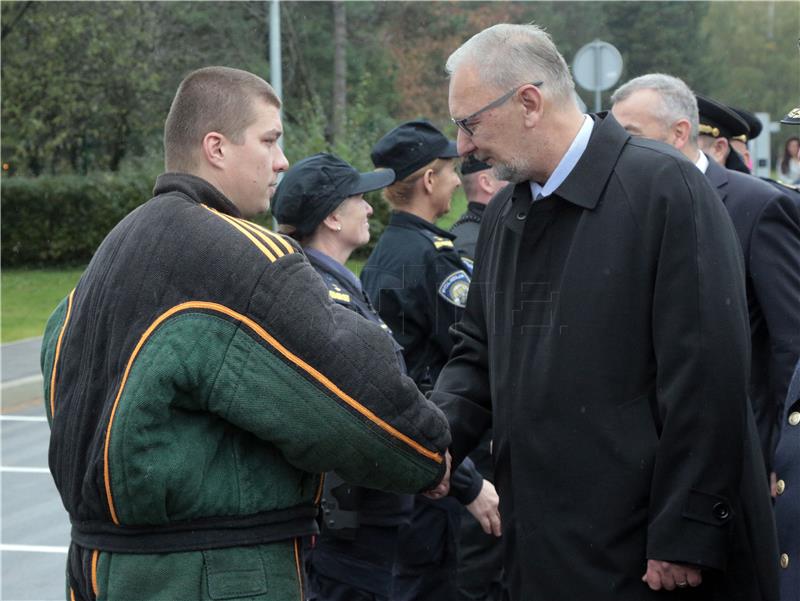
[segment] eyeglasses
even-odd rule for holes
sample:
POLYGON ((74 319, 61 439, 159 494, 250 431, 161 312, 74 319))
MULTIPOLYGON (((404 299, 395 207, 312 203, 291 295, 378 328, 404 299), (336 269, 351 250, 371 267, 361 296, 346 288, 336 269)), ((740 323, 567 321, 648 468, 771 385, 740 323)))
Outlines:
POLYGON ((520 88, 526 85, 532 85, 538 87, 543 85, 543 81, 526 83, 516 87, 494 101, 468 116, 461 119, 450 118, 452 122, 468 136, 472 137, 474 133, 468 124, 468 123, 473 120, 479 115, 484 112, 500 106, 510 99, 520 88))

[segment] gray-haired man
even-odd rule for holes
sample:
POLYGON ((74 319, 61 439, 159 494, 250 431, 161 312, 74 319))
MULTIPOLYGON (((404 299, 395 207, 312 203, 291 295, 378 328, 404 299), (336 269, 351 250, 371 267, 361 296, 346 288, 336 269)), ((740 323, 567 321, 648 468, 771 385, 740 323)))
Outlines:
POLYGON ((547 34, 534 25, 497 25, 475 35, 448 58, 450 112, 459 128, 458 149, 492 165, 496 175, 517 184, 504 189, 485 211, 468 304, 462 322, 455 328, 456 345, 432 395, 450 418, 455 461, 471 450, 486 429, 493 426, 495 470, 504 528, 503 536, 511 599, 661 599, 660 588, 674 591, 671 598, 774 599, 775 572, 757 573, 748 549, 775 550, 774 532, 748 532, 747 521, 771 519, 767 491, 762 487, 757 508, 745 507, 739 491, 743 479, 765 478, 746 396, 746 375, 749 343, 743 272, 734 228, 709 184, 693 165, 667 146, 630 136, 612 116, 584 116, 576 106, 569 69, 547 34))

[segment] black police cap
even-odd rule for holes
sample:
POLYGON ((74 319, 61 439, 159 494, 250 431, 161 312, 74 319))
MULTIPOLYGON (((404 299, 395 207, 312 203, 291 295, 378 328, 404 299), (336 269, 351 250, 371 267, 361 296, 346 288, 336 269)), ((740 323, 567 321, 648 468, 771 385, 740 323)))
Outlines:
POLYGON ((728 107, 712 99, 696 94, 698 106, 700 127, 698 133, 716 137, 732 138, 743 135, 749 135, 749 129, 747 123, 741 117, 728 107))
POLYGON ((468 155, 462 162, 460 168, 461 174, 465 175, 491 169, 491 165, 477 159, 472 155, 468 155))
POLYGON ((800 106, 791 111, 779 121, 783 124, 790 124, 795 125, 800 124, 800 106))
POLYGON ((427 121, 412 121, 401 124, 383 136, 374 146, 370 157, 375 167, 393 169, 399 181, 404 179, 416 171, 438 158, 454 158, 458 156, 455 142, 449 140, 435 127, 427 121))
POLYGON ((331 213, 348 197, 383 188, 394 182, 396 174, 389 168, 361 174, 347 162, 331 154, 319 153, 299 161, 286 172, 274 195, 271 205, 272 213, 280 225, 288 225, 294 228, 293 233, 299 238, 310 235, 327 216, 331 213))
POLYGON ((756 115, 748 111, 734 107, 728 107, 732 110, 742 119, 748 124, 749 134, 738 137, 744 142, 757 138, 763 129, 763 125, 756 115))

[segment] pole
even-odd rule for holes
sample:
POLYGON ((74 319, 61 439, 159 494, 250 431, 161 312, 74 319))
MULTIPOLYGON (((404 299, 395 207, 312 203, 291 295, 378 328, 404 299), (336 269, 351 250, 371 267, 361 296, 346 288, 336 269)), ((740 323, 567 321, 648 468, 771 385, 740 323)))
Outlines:
POLYGON ((280 0, 271 0, 269 24, 270 26, 270 60, 269 58, 271 84, 277 95, 283 101, 282 84, 281 41, 280 6, 280 0))
POLYGON ((601 92, 600 88, 601 76, 601 58, 602 46, 597 40, 592 43, 594 62, 594 76, 595 98, 595 113, 599 113, 601 109, 601 92))

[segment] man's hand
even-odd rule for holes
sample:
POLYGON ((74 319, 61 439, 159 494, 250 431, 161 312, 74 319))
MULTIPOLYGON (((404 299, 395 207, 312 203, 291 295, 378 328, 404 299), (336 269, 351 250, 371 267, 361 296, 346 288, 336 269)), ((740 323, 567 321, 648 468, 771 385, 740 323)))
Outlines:
POLYGON ((444 497, 449 493, 450 483, 451 461, 451 455, 447 450, 445 455, 446 469, 444 476, 437 486, 423 494, 429 498, 436 500, 444 497))
POLYGON ((493 484, 484 478, 481 490, 478 495, 466 508, 479 523, 484 531, 488 534, 500 537, 502 533, 501 526, 501 520, 499 512, 499 498, 493 484))
POLYGON ((648 559, 647 564, 647 570, 642 579, 653 590, 659 590, 663 588, 671 592, 674 588, 696 587, 700 585, 702 581, 700 569, 688 565, 648 559))

